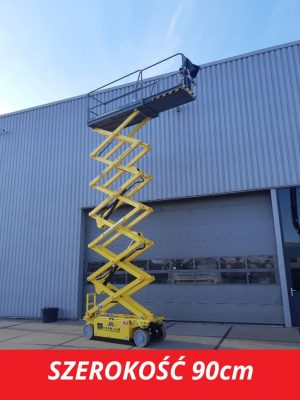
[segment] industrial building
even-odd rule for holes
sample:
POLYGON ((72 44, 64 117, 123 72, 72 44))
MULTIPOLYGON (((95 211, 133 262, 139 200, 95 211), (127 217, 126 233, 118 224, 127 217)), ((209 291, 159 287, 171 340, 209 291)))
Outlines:
MULTIPOLYGON (((143 141, 152 145, 152 150, 141 163, 142 169, 153 176, 153 181, 137 198, 154 208, 154 213, 137 228, 156 243, 137 264, 155 276, 156 281, 143 290, 136 298, 158 315, 165 315, 169 320, 271 324, 300 326, 300 161, 300 41, 202 65, 197 78, 196 101, 168 111, 151 121, 143 131, 143 141)), ((85 295, 90 289, 85 277, 97 269, 103 260, 86 246, 99 234, 94 220, 88 217, 88 212, 99 203, 99 193, 89 187, 89 183, 99 172, 99 166, 89 158, 89 154, 99 143, 99 136, 87 128, 87 95, 76 97, 0 116, 0 220, 1 224, 0 247, 0 317, 40 317, 42 306, 60 307, 60 318, 81 318, 85 308, 85 295)), ((124 273, 116 273, 114 283, 123 284, 130 278, 124 273)), ((116 87, 108 91, 107 96, 117 96, 124 87, 116 87)))

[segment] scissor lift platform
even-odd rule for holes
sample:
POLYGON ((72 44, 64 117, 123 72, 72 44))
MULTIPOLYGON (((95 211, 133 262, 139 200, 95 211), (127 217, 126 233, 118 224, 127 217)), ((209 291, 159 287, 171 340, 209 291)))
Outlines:
POLYGON ((141 122, 145 117, 156 118, 160 113, 195 100, 195 93, 184 84, 181 84, 176 86, 139 101, 132 101, 131 103, 112 111, 97 117, 90 119, 88 125, 92 128, 99 128, 111 131, 115 130, 134 110, 138 110, 141 112, 132 120, 128 126, 135 125, 141 122))

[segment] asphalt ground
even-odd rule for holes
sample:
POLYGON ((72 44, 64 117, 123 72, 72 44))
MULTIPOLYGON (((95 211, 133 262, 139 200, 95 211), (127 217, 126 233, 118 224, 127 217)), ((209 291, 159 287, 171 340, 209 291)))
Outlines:
MULTIPOLYGON (((209 323, 166 322, 167 334, 165 341, 150 343, 146 348, 153 349, 274 349, 300 349, 300 332, 298 328, 286 328, 278 326, 260 325, 244 325, 209 323)), ((137 349, 132 343, 100 340, 86 340, 82 336, 83 321, 59 321, 55 323, 43 323, 39 320, 9 319, 0 319, 0 349, 107 349, 137 349)))

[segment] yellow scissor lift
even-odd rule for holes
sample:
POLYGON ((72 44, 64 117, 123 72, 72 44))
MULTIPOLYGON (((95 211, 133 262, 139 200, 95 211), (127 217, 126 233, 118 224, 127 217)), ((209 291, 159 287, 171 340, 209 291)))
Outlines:
POLYGON ((190 88, 200 68, 193 64, 182 54, 177 54, 171 57, 144 69, 125 76, 88 94, 88 125, 96 133, 102 136, 103 140, 91 153, 91 158, 103 164, 105 169, 89 183, 91 187, 101 192, 104 198, 99 205, 90 212, 89 216, 95 219, 97 227, 103 231, 88 246, 106 260, 105 264, 89 276, 87 280, 94 285, 95 292, 87 294, 85 319, 86 323, 83 329, 83 335, 87 340, 95 337, 126 340, 133 340, 137 346, 144 347, 152 340, 163 340, 167 334, 163 323, 164 317, 155 315, 132 298, 133 294, 154 281, 154 277, 135 265, 132 261, 153 245, 152 241, 144 237, 142 233, 134 230, 135 225, 153 212, 152 208, 134 199, 134 195, 152 180, 151 176, 143 172, 136 164, 150 149, 150 146, 134 136, 152 119, 162 112, 195 100, 195 95, 190 88), (177 72, 146 80, 142 78, 146 70, 177 57, 181 58, 180 68, 177 72), (121 95, 111 96, 112 91, 107 90, 109 86, 131 77, 138 74, 137 82, 120 89, 121 95), (114 285, 114 276, 120 271, 126 272, 133 279, 122 287, 114 285), (116 305, 122 306, 130 312, 126 314, 109 312, 116 305), (115 209, 119 209, 119 219, 114 221, 113 216, 115 209))

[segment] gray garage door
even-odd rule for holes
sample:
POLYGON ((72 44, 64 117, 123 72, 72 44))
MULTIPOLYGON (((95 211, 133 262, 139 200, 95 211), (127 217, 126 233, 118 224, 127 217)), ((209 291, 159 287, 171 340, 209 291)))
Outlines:
MULTIPOLYGON (((137 264, 156 276, 156 281, 136 295, 136 299, 159 315, 164 315, 170 320, 241 322, 283 324, 283 314, 277 266, 274 233, 270 197, 268 192, 259 192, 206 198, 177 200, 153 203, 154 213, 139 225, 137 229, 155 242, 154 246, 142 255, 137 264)), ((86 228, 85 275, 89 274, 99 267, 103 260, 95 253, 87 248, 87 244, 99 234, 93 219, 86 217, 86 228)), ((130 281, 130 277, 123 273, 119 273, 114 276, 115 284, 123 284, 130 281)), ((91 291, 92 287, 85 284, 85 291, 91 291)), ((118 210, 114 217, 118 220, 118 210)))

